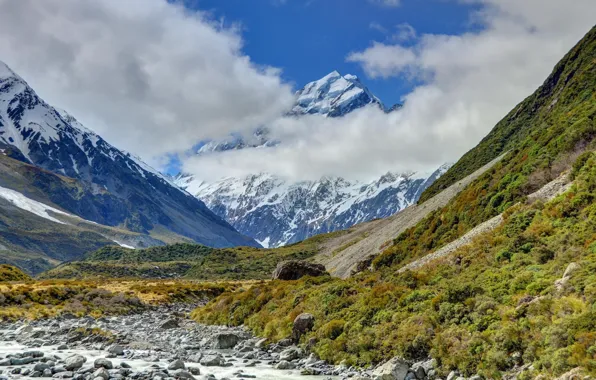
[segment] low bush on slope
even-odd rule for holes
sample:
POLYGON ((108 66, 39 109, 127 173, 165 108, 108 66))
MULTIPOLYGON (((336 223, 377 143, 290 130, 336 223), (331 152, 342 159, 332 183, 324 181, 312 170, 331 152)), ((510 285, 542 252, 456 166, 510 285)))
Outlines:
POLYGON ((0 264, 0 282, 24 281, 32 280, 31 278, 19 269, 15 267, 10 265, 0 264))
POLYGON ((157 304, 178 302, 191 303, 203 302, 219 295, 226 291, 234 290, 238 285, 231 283, 226 284, 200 283, 185 281, 115 281, 111 280, 93 281, 54 281, 35 281, 5 284, 0 284, 0 321, 26 318, 31 319, 44 318, 69 313, 79 316, 88 316, 99 317, 103 315, 128 313, 138 311, 157 304))
POLYGON ((534 363, 535 372, 527 372, 520 378, 531 378, 538 373, 557 375, 580 365, 596 375, 596 203, 596 157, 592 154, 581 156, 575 169, 576 181, 569 191, 546 204, 518 205, 505 214, 505 223, 492 233, 481 236, 450 258, 418 270, 397 275, 393 267, 347 280, 308 278, 291 282, 274 281, 238 292, 227 292, 193 314, 197 321, 237 325, 244 324, 257 333, 274 340, 290 336, 293 319, 302 312, 312 313, 316 319, 314 330, 302 338, 303 343, 316 339, 313 349, 321 358, 337 363, 342 360, 361 365, 383 361, 397 355, 414 360, 431 356, 437 359, 444 374, 456 368, 466 375, 479 373, 489 378, 499 377, 503 372, 523 364, 534 363))
POLYGON ((195 244, 178 244, 134 250, 121 247, 111 246, 89 253, 84 261, 67 263, 42 274, 40 278, 89 278, 96 277, 119 278, 177 278, 182 277, 205 280, 242 280, 269 279, 278 262, 285 260, 305 260, 318 253, 320 244, 327 239, 345 232, 337 232, 317 236, 298 243, 283 247, 270 249, 259 249, 251 247, 242 247, 217 249, 195 244))

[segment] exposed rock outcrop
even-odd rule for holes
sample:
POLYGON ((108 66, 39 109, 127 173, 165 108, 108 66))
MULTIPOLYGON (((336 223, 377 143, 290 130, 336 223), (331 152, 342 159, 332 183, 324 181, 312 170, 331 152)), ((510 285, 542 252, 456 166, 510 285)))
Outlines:
POLYGON ((315 277, 328 275, 323 265, 303 261, 292 260, 280 262, 277 266, 272 277, 273 279, 284 280, 297 280, 305 276, 310 276, 315 277))

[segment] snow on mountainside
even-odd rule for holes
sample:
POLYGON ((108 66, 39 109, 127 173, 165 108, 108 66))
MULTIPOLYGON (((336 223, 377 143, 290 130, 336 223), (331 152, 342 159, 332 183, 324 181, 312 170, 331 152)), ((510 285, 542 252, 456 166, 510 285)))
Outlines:
MULTIPOLYGON (((388 108, 361 83, 357 76, 350 74, 343 76, 336 70, 318 80, 311 82, 296 92, 296 101, 292 110, 288 112, 287 116, 298 116, 310 114, 316 114, 328 117, 341 117, 357 109, 370 105, 375 105, 387 113, 399 110, 403 105, 396 104, 388 108)), ((222 141, 211 141, 202 146, 197 153, 202 154, 238 149, 273 146, 279 142, 269 139, 267 128, 258 128, 251 137, 232 137, 222 141)))
POLYGON ((318 114, 333 117, 340 117, 358 108, 371 104, 375 104, 385 111, 385 108, 381 101, 370 92, 359 80, 356 76, 350 74, 343 76, 335 70, 333 72, 316 81, 309 83, 297 92, 297 97, 296 104, 293 108, 291 114, 297 115, 310 114, 318 114))
MULTIPOLYGON (((417 201, 422 192, 449 167, 443 166, 433 173, 425 175, 413 173, 388 173, 369 183, 348 180, 338 177, 324 177, 317 181, 306 181, 294 182, 266 173, 250 175, 243 178, 226 178, 213 182, 204 182, 189 175, 179 174, 173 182, 205 202, 211 210, 226 220, 241 232, 256 239, 262 246, 275 247, 299 241, 314 235, 346 228, 358 223, 389 216, 417 201)), ((400 104, 387 109, 354 75, 342 75, 335 71, 318 80, 310 83, 296 93, 296 103, 289 115, 293 117, 310 114, 317 114, 327 117, 340 117, 364 106, 377 106, 386 112, 399 110, 400 104)), ((265 148, 276 145, 280 142, 268 140, 266 129, 259 129, 249 139, 233 138, 226 141, 208 142, 197 151, 199 155, 218 154, 226 150, 265 148)))
POLYGON ((349 181, 339 177, 325 177, 317 181, 289 182, 279 177, 268 174, 251 175, 241 179, 228 177, 212 184, 193 180, 192 176, 178 176, 175 183, 204 201, 215 213, 223 217, 241 232, 256 239, 264 247, 275 247, 300 241, 314 235, 348 228, 356 224, 374 219, 387 217, 416 202, 420 195, 431 183, 449 168, 446 164, 430 175, 404 174, 389 173, 372 182, 349 181))
MULTIPOLYGON (((170 237, 185 237, 210 246, 258 245, 253 240, 239 234, 226 222, 214 214, 200 201, 170 183, 164 176, 136 157, 116 148, 85 127, 65 111, 59 110, 44 102, 25 81, 6 65, 0 61, 0 148, 10 147, 10 156, 54 173, 78 180, 79 191, 73 193, 61 188, 61 193, 38 181, 35 185, 47 192, 51 201, 68 211, 85 219, 110 226, 121 226, 133 231, 148 234, 157 230, 170 237)), ((8 179, 0 177, 0 185, 8 179)))

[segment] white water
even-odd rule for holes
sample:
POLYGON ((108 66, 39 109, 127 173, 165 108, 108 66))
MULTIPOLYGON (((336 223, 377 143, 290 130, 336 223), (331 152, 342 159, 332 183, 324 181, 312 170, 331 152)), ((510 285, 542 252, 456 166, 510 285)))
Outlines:
MULTIPOLYGON (((196 367, 200 368, 201 376, 212 374, 219 379, 224 377, 235 378, 234 374, 241 370, 244 374, 253 375, 258 379, 275 380, 295 380, 299 379, 304 380, 338 379, 338 377, 324 376, 304 376, 300 375, 300 370, 278 370, 264 364, 260 364, 255 367, 248 367, 243 364, 241 359, 237 360, 232 367, 209 367, 203 366, 197 363, 185 363, 187 367, 196 367)), ((78 354, 88 358, 83 367, 91 367, 96 358, 104 358, 108 354, 106 351, 77 349, 67 350, 57 350, 57 346, 48 346, 32 348, 10 341, 0 341, 0 357, 4 357, 9 354, 19 353, 32 350, 44 352, 46 354, 57 355, 63 359, 74 354, 78 354)), ((159 364, 160 367, 167 368, 168 362, 163 360, 152 362, 148 362, 141 359, 128 359, 120 357, 118 358, 108 358, 115 367, 124 361, 131 366, 133 371, 140 371, 147 370, 154 364, 159 364)), ((28 380, 33 378, 26 376, 8 374, 6 370, 17 366, 0 367, 9 378, 28 380)), ((27 365, 18 366, 22 368, 32 368, 36 363, 27 365)), ((141 349, 136 351, 143 352, 141 349)))

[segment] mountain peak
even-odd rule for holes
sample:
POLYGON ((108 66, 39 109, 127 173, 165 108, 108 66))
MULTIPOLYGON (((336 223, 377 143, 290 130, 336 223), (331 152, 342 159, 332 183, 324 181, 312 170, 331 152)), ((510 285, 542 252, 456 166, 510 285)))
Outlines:
POLYGON ((17 76, 7 64, 0 60, 0 78, 10 77, 13 76, 17 76))
POLYGON ((330 73, 318 80, 308 83, 296 93, 297 97, 296 106, 292 109, 292 114, 296 115, 311 114, 319 114, 329 117, 337 117, 342 116, 354 110, 371 104, 375 104, 379 107, 384 110, 385 108, 381 101, 368 90, 359 80, 357 76, 350 74, 342 76, 336 69, 330 73))

